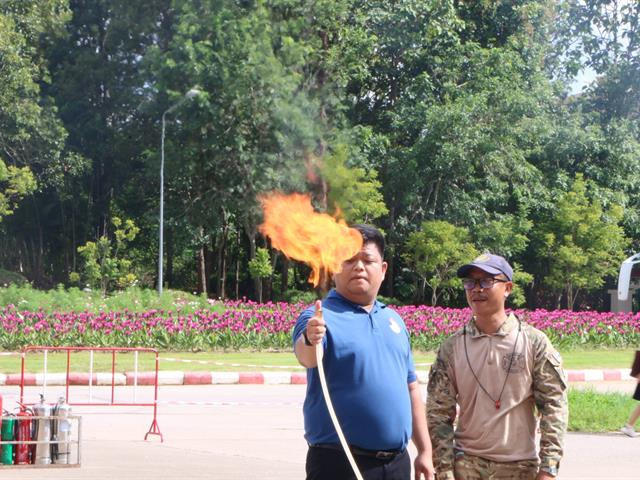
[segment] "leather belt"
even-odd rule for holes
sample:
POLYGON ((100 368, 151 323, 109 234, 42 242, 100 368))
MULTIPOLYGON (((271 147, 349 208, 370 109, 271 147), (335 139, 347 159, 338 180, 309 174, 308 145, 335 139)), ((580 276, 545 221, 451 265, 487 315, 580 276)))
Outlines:
MULTIPOLYGON (((354 455, 375 458, 381 460, 390 460, 404 453, 407 450, 369 450, 350 445, 349 448, 354 455)), ((337 444, 310 444, 309 446, 313 448, 318 448, 343 451, 342 446, 337 444)))

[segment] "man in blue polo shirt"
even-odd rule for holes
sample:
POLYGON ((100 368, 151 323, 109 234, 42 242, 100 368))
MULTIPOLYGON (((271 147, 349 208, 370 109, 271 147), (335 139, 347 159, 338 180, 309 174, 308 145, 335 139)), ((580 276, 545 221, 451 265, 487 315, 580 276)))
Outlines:
POLYGON ((307 480, 345 480, 355 478, 330 417, 321 389, 314 346, 321 342, 324 348, 324 366, 329 392, 339 421, 363 478, 370 480, 408 480, 411 476, 411 463, 407 450, 408 440, 412 438, 419 452, 414 462, 415 478, 432 479, 434 472, 423 401, 419 389, 411 352, 408 333, 403 321, 397 313, 376 300, 387 266, 383 259, 385 245, 383 236, 376 228, 366 225, 355 225, 363 238, 363 247, 357 255, 343 263, 341 271, 334 275, 335 288, 324 299, 302 313, 296 323, 293 333, 294 350, 299 362, 307 368, 307 392, 303 408, 306 439, 309 445, 306 462, 307 480))

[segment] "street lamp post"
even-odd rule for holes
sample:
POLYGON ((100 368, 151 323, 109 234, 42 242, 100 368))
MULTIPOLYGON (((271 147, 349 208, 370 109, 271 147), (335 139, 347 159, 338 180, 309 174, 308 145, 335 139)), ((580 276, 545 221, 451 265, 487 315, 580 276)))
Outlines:
POLYGON ((163 291, 163 249, 164 213, 164 161, 165 155, 164 151, 166 115, 170 113, 180 106, 183 102, 196 96, 201 92, 198 89, 192 88, 176 103, 169 108, 162 114, 161 123, 161 151, 160 174, 160 195, 159 218, 159 246, 158 269, 158 294, 161 295, 163 291))

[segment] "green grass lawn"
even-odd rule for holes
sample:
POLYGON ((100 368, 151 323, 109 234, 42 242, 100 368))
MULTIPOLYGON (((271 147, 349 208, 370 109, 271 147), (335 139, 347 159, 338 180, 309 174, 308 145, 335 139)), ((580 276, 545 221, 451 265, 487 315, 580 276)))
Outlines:
POLYGON ((582 390, 570 388, 569 393, 569 431, 590 432, 607 432, 616 431, 625 424, 631 412, 638 404, 629 394, 619 393, 599 393, 592 390, 582 390))
MULTIPOLYGON (((213 371, 240 371, 283 370, 283 368, 272 368, 268 366, 293 367, 298 364, 292 352, 265 352, 236 351, 232 352, 160 352, 160 370, 213 371), (190 362, 178 362, 166 360, 170 358, 192 361, 190 362)), ((607 350, 597 349, 595 350, 573 350, 562 352, 566 369, 615 368, 629 368, 634 354, 634 349, 607 350)), ((64 372, 66 368, 66 354, 50 352, 47 357, 47 371, 52 372, 64 372)), ((20 373, 21 356, 0 356, 0 373, 20 373)), ((78 352, 71 355, 70 371, 85 372, 89 370, 89 352, 78 352)), ((26 358, 25 370, 31 374, 43 371, 44 356, 40 353, 29 353, 26 358)), ((112 358, 111 354, 95 352, 94 357, 93 371, 98 372, 111 371, 112 358)), ((116 371, 121 372, 134 370, 134 355, 130 353, 117 353, 116 358, 116 371)), ((414 352, 414 359, 418 370, 425 370, 430 367, 420 364, 430 364, 435 357, 435 352, 414 352)), ((149 371, 155 369, 155 358, 153 354, 141 353, 138 359, 138 371, 149 371)))
MULTIPOLYGON (((294 355, 289 352, 170 352, 160 352, 159 370, 212 371, 242 371, 246 372, 268 370, 284 370, 284 368, 271 368, 268 366, 287 367, 293 367, 297 365, 294 355), (167 359, 189 360, 189 362, 182 362, 172 361, 167 359)), ((47 371, 52 372, 65 372, 67 367, 67 353, 49 352, 47 356, 47 371)), ((89 352, 76 352, 71 354, 70 371, 75 372, 89 372, 90 358, 89 352)), ((0 373, 19 373, 21 368, 21 356, 0 356, 0 373)), ((93 372, 110 372, 112 367, 112 354, 95 352, 93 360, 93 372)), ((115 359, 115 372, 133 371, 135 362, 134 353, 117 353, 115 359)), ((25 365, 25 371, 29 373, 37 373, 43 371, 44 357, 43 353, 30 353, 26 356, 25 365)), ((155 369, 155 356, 151 353, 139 353, 138 358, 138 371, 151 371, 155 369)))
POLYGON ((607 369, 624 368, 630 368, 635 354, 635 349, 629 348, 625 349, 617 349, 575 350, 565 351, 561 352, 564 362, 565 369, 584 369, 603 368, 607 369))

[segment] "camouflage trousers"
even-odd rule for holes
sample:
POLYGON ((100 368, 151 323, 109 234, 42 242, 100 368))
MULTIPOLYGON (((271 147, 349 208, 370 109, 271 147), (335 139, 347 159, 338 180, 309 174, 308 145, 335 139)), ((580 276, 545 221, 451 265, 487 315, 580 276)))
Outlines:
POLYGON ((538 460, 527 460, 512 462, 497 462, 474 456, 458 452, 455 460, 454 471, 456 480, 535 480, 538 472, 538 460))

